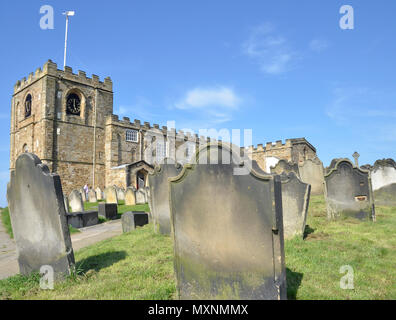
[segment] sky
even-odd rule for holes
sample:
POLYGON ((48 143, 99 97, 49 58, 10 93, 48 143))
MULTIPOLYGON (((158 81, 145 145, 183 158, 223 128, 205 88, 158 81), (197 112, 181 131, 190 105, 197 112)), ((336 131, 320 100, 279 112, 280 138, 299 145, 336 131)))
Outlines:
MULTIPOLYGON (((333 158, 350 157, 354 151, 359 151, 359 164, 373 163, 379 158, 396 158, 396 111, 395 56, 396 2, 391 0, 362 1, 272 0, 215 0, 187 1, 183 0, 107 1, 49 1, 1 1, 0 32, 2 41, 0 89, 0 206, 6 206, 6 186, 9 179, 9 136, 11 101, 14 84, 50 59, 57 63, 60 70, 63 66, 65 20, 64 11, 73 10, 77 13, 70 18, 67 63, 76 72, 83 69, 89 77, 93 74, 99 75, 101 80, 110 75, 114 85, 114 114, 166 126, 168 121, 174 121, 177 129, 191 129, 198 133, 200 129, 240 129, 243 138, 243 130, 252 129, 252 144, 303 137, 316 147, 319 157, 327 167, 333 158), (43 30, 39 24, 44 14, 39 11, 45 4, 54 8, 54 28, 43 30), (353 29, 342 29, 339 22, 347 12, 339 13, 344 4, 353 7, 353 29)), ((352 20, 343 19, 351 27, 352 20)))

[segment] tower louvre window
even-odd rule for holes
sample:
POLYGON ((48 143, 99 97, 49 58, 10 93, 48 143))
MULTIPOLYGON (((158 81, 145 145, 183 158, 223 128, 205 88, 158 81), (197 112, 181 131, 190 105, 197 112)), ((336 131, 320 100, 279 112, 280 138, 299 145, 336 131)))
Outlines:
POLYGON ((30 94, 26 97, 25 104, 25 118, 29 117, 30 116, 31 116, 32 101, 32 97, 30 94))
POLYGON ((126 141, 131 142, 138 142, 138 131, 134 130, 126 130, 126 141))

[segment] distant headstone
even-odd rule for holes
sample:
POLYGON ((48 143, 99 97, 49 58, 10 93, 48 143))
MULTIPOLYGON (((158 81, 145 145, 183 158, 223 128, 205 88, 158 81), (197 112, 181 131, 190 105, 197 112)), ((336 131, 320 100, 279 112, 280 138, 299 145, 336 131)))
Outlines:
POLYGON ((95 189, 96 193, 97 200, 104 200, 103 198, 103 194, 102 190, 98 187, 95 189))
POLYGON ((125 197, 125 205, 136 205, 136 201, 135 192, 136 189, 132 187, 128 187, 126 190, 125 197))
POLYGON ((358 167, 359 167, 359 163, 358 160, 360 156, 361 155, 357 152, 354 152, 352 156, 353 156, 355 162, 355 166, 358 167))
POLYGON ((49 169, 36 155, 29 153, 23 153, 17 158, 15 168, 11 173, 11 178, 7 188, 7 197, 12 225, 17 248, 18 261, 21 274, 27 275, 34 271, 39 271, 43 265, 49 265, 53 268, 56 278, 61 278, 65 275, 69 274, 74 266, 74 255, 67 222, 61 182, 59 175, 50 173, 49 169))
POLYGON ((69 211, 69 201, 67 196, 63 194, 64 201, 65 211, 67 214, 69 211))
POLYGON ((71 208, 71 212, 83 212, 84 210, 84 206, 81 194, 79 191, 80 190, 74 190, 70 193, 69 198, 69 204, 71 208))
POLYGON ((280 174, 284 173, 289 174, 287 173, 293 172, 298 176, 299 176, 298 165, 297 163, 289 162, 283 159, 281 159, 275 166, 270 168, 272 174, 280 174))
POLYGON ((311 186, 303 182, 296 176, 294 172, 290 172, 289 174, 281 174, 282 188, 282 200, 283 218, 284 238, 289 239, 298 236, 303 237, 305 228, 308 209, 311 186))
POLYGON ((122 216, 121 221, 122 219, 122 228, 124 233, 129 232, 133 230, 137 227, 141 227, 149 223, 149 221, 148 214, 144 212, 125 212, 122 216))
POLYGON ((392 159, 385 159, 381 160, 377 160, 374 164, 374 166, 370 168, 371 172, 372 185, 373 187, 375 203, 380 205, 391 206, 396 206, 396 162, 392 159))
POLYGON ((90 189, 88 193, 88 196, 89 202, 93 203, 97 202, 97 198, 95 190, 91 189, 90 189))
POLYGON ((335 219, 341 217, 352 217, 360 219, 371 219, 375 220, 375 213, 371 183, 369 172, 354 166, 352 162, 348 159, 339 159, 325 176, 325 193, 327 205, 327 214, 329 219, 335 219))
POLYGON ((80 188, 79 191, 81 195, 83 202, 89 201, 88 200, 88 198, 86 193, 84 189, 82 188, 80 188))
POLYGON ((265 175, 252 170, 246 174, 239 175, 242 170, 250 167, 249 160, 231 152, 227 143, 212 143, 200 148, 197 154, 199 164, 186 164, 179 176, 170 179, 171 215, 173 228, 175 259, 175 269, 179 299, 286 299, 286 282, 283 234, 281 183, 279 176, 265 175), (208 164, 201 164, 209 158, 208 164), (231 154, 234 161, 229 162, 231 154), (216 159, 218 164, 212 164, 216 159))
POLYGON ((105 194, 106 203, 113 203, 118 204, 118 201, 117 194, 116 190, 114 186, 110 186, 110 187, 105 188, 104 192, 105 194))
POLYGON ((138 189, 135 193, 136 199, 136 204, 145 204, 146 202, 146 195, 145 190, 141 188, 142 189, 138 189))
POLYGON ((299 176, 302 181, 311 185, 311 195, 324 195, 324 170, 322 162, 317 157, 313 159, 308 159, 298 165, 299 169, 299 176))
POLYGON ((117 204, 113 203, 104 203, 102 202, 98 204, 99 217, 100 216, 101 216, 107 219, 111 220, 116 218, 118 213, 118 211, 117 204))
POLYGON ((116 187, 118 188, 116 188, 117 196, 118 201, 124 201, 125 199, 125 193, 124 189, 116 187))
POLYGON ((170 234, 171 232, 170 210, 169 203, 169 184, 168 179, 171 177, 176 177, 181 171, 182 167, 180 164, 168 163, 167 159, 164 159, 163 163, 155 167, 154 172, 148 176, 150 189, 151 199, 150 207, 154 222, 154 227, 156 231, 162 234, 170 234))
POLYGON ((69 213, 66 215, 68 224, 75 228, 82 228, 92 226, 98 224, 98 211, 87 211, 83 212, 75 212, 69 213))

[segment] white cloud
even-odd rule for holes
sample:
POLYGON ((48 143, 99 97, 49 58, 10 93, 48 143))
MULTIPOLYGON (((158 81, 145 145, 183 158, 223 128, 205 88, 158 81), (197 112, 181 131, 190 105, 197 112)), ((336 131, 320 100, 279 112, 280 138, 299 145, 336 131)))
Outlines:
POLYGON ((253 28, 248 40, 243 45, 243 52, 249 57, 255 60, 260 65, 260 69, 265 73, 273 75, 276 75, 284 73, 292 69, 294 61, 298 58, 297 52, 291 48, 286 38, 281 35, 276 33, 274 28, 271 24, 267 23, 253 28))
POLYGON ((190 90, 186 93, 184 98, 179 102, 175 104, 175 107, 179 109, 190 109, 194 108, 207 109, 218 108, 233 109, 237 108, 240 102, 240 98, 236 95, 232 89, 227 87, 219 87, 215 88, 195 88, 190 90))
POLYGON ((323 51, 329 47, 329 43, 326 40, 322 39, 313 39, 309 44, 309 49, 313 51, 319 53, 323 51))
POLYGON ((115 114, 128 117, 133 121, 134 117, 140 120, 148 121, 152 121, 154 119, 158 118, 158 114, 152 112, 153 106, 151 102, 147 98, 139 96, 140 97, 135 98, 135 101, 129 105, 124 104, 115 109, 115 114))

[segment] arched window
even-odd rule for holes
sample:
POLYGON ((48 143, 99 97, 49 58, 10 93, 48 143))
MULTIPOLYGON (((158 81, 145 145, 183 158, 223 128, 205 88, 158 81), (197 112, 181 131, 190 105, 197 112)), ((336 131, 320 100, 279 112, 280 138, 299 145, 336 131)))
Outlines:
POLYGON ((30 116, 31 116, 32 101, 32 97, 31 94, 28 94, 27 98, 26 96, 25 105, 25 118, 26 118, 30 116))
POLYGON ((69 115, 75 115, 80 116, 81 108, 81 102, 80 98, 77 94, 73 93, 71 93, 67 96, 66 105, 66 114, 69 115))
POLYGON ((27 144, 24 144, 23 146, 23 150, 21 150, 25 153, 29 152, 27 144))

